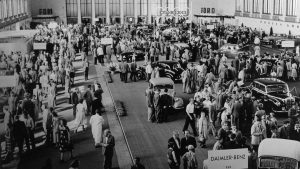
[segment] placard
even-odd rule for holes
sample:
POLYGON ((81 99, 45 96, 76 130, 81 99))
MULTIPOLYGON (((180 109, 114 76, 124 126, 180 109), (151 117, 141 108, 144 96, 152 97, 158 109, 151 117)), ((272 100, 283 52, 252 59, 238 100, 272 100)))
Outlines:
POLYGON ((291 41, 285 40, 287 41, 282 41, 281 46, 284 48, 288 48, 295 47, 295 41, 291 41))
POLYGON ((211 29, 209 30, 215 29, 215 25, 207 25, 207 29, 211 29))
POLYGON ((105 45, 112 44, 113 44, 113 39, 111 38, 101 38, 101 44, 105 45))
POLYGON ((248 167, 248 149, 232 149, 228 150, 222 150, 212 151, 208 151, 208 160, 207 165, 209 169, 247 169, 248 167))
POLYGON ((33 49, 36 50, 46 50, 46 43, 33 43, 33 49))

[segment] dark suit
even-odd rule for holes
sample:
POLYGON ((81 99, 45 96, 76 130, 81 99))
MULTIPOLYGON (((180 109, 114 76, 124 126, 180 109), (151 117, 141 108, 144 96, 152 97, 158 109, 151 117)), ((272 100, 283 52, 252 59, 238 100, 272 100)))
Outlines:
POLYGON ((130 70, 131 72, 130 77, 131 81, 135 81, 136 83, 137 73, 137 64, 134 62, 130 64, 130 70))
POLYGON ((103 106, 102 107, 102 103, 101 100, 97 98, 98 99, 93 100, 92 103, 92 114, 94 115, 95 114, 97 109, 100 111, 103 106))
POLYGON ((241 111, 242 107, 242 104, 238 101, 234 103, 233 102, 231 113, 231 121, 232 125, 234 125, 238 128, 236 129, 240 129, 239 126, 240 128, 239 119, 239 115, 241 111))
POLYGON ((289 131, 287 127, 282 126, 278 129, 279 137, 280 138, 285 139, 289 139, 289 131))
POLYGON ((181 155, 183 155, 187 152, 188 152, 187 146, 188 147, 189 145, 193 145, 195 149, 197 146, 196 139, 194 137, 190 136, 188 138, 184 137, 181 139, 181 155))
POLYGON ((162 108, 162 121, 166 122, 167 120, 168 114, 170 111, 169 112, 171 105, 172 107, 172 97, 166 93, 160 96, 160 100, 162 108))
POLYGON ((168 143, 172 143, 176 146, 173 147, 173 151, 174 150, 177 161, 180 163, 181 149, 181 143, 180 138, 176 138, 177 141, 179 145, 177 145, 177 144, 174 137, 171 137, 168 141, 168 143))
POLYGON ((17 121, 13 124, 14 138, 16 142, 19 149, 19 153, 22 153, 23 151, 23 147, 25 138, 27 138, 27 130, 24 122, 19 120, 17 121))
POLYGON ((107 140, 107 143, 106 141, 106 137, 104 137, 103 141, 105 144, 109 144, 106 146, 105 145, 103 150, 105 159, 104 160, 104 169, 111 169, 112 167, 112 160, 115 143, 115 140, 113 136, 111 135, 110 135, 107 140))
POLYGON ((217 111, 216 104, 213 104, 209 106, 209 112, 208 110, 209 120, 208 118, 210 126, 209 130, 210 129, 211 129, 213 133, 214 137, 216 134, 215 123, 217 119, 217 113, 218 113, 217 111))
POLYGON ((73 92, 72 95, 71 99, 72 97, 73 111, 73 115, 75 118, 76 114, 76 107, 79 102, 79 98, 76 92, 73 92))

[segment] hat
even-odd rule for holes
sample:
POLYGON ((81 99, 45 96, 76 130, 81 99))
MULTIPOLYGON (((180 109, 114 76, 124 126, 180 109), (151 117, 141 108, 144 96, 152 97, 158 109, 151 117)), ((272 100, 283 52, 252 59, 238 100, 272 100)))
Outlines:
POLYGON ((188 148, 188 150, 194 150, 194 146, 193 145, 189 145, 188 148))

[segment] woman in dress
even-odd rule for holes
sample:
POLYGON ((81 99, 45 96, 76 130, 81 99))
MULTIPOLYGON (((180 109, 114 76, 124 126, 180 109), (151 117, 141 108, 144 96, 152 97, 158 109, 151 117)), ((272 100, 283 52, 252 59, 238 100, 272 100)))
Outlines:
POLYGON ((292 65, 292 71, 291 76, 294 81, 296 81, 297 77, 297 65, 298 64, 294 63, 292 65))
POLYGON ((74 123, 75 125, 75 131, 76 133, 78 129, 81 125, 83 128, 84 131, 85 119, 86 118, 85 115, 87 111, 87 107, 84 105, 83 101, 85 101, 81 98, 79 101, 79 104, 77 104, 76 109, 76 115, 74 123))
POLYGON ((205 143, 208 137, 208 121, 206 117, 204 112, 201 112, 201 116, 198 122, 198 124, 199 138, 201 147, 204 148, 206 147, 205 143))
POLYGON ((70 158, 73 158, 73 148, 74 148, 71 142, 70 131, 67 125, 67 121, 65 119, 61 119, 63 120, 60 120, 60 123, 58 127, 59 137, 59 144, 60 158, 60 162, 63 162, 64 160, 64 153, 66 152, 70 152, 70 158))
POLYGON ((50 82, 50 85, 48 89, 48 107, 50 107, 55 108, 56 104, 55 105, 56 97, 56 86, 54 82, 50 82))

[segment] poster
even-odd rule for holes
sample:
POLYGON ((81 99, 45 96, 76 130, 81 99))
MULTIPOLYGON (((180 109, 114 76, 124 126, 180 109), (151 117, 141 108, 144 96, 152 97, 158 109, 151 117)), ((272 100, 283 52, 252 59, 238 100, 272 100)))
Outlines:
POLYGON ((101 38, 101 43, 102 45, 106 45, 113 44, 113 39, 111 38, 101 38))
POLYGON ((244 169, 248 168, 248 149, 231 149, 229 150, 222 150, 212 151, 208 151, 208 158, 207 165, 209 169, 220 169, 224 168, 225 169, 244 169))
POLYGON ((215 29, 215 25, 207 25, 207 29, 211 29, 209 30, 215 29))
POLYGON ((287 41, 282 41, 281 46, 284 48, 291 48, 295 47, 295 41, 291 41, 285 40, 287 41))

